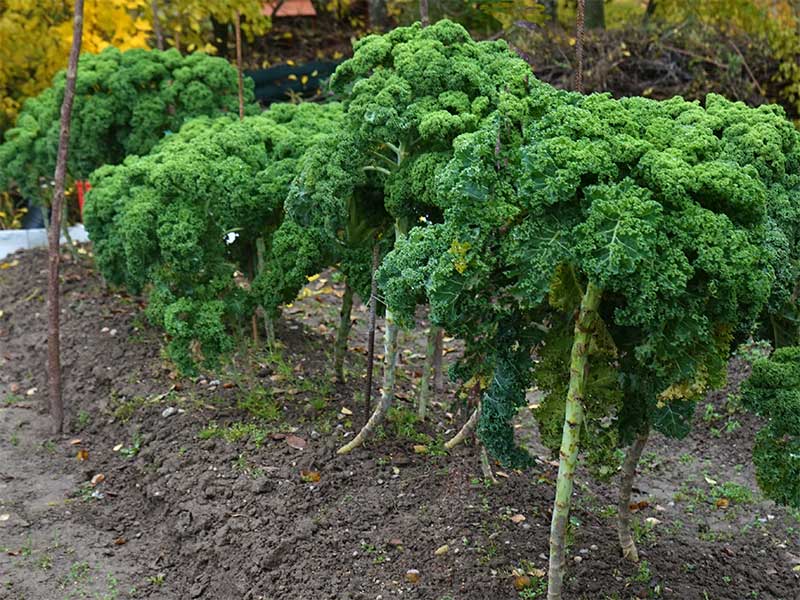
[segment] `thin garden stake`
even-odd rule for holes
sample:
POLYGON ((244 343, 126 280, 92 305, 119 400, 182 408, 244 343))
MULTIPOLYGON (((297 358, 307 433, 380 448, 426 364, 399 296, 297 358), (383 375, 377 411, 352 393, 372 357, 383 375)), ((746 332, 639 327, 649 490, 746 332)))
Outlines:
POLYGON ((585 0, 577 0, 576 30, 576 70, 574 76, 574 80, 575 90, 580 93, 583 93, 583 70, 584 48, 585 18, 585 0))
POLYGON ((242 121, 244 118, 244 104, 243 81, 243 71, 242 48, 241 34, 240 15, 239 11, 236 11, 235 18, 235 30, 236 52, 237 61, 238 83, 239 109, 239 116, 242 121))
POLYGON ((422 27, 426 27, 430 24, 429 13, 429 5, 428 0, 420 0, 419 5, 420 15, 420 19, 422 27))
POLYGON ((374 367, 374 355, 377 305, 377 281, 375 277, 375 273, 379 265, 380 253, 377 240, 373 248, 371 287, 369 306, 367 365, 366 380, 364 392, 364 423, 366 424, 369 418, 371 407, 372 384, 374 367))
POLYGON ((52 205, 52 221, 48 233, 48 257, 49 261, 48 278, 48 369, 50 410, 53 423, 53 434, 63 433, 63 418, 64 414, 61 379, 60 346, 60 314, 59 281, 61 220, 65 194, 65 184, 71 117, 82 37, 83 21, 83 0, 75 0, 73 38, 68 63, 64 96, 61 108, 59 141, 54 179, 54 191, 52 205))
POLYGON ((164 42, 164 38, 160 23, 159 10, 157 0, 151 0, 151 7, 153 19, 153 28, 156 39, 157 50, 164 50, 165 45, 164 42))

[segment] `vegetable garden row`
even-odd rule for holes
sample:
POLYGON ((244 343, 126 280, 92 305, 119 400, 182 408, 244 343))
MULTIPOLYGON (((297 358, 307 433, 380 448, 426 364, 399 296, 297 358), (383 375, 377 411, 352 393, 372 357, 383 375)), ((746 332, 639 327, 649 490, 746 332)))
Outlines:
MULTIPOLYGON (((342 378, 354 294, 369 300, 373 278, 385 313, 384 366, 380 398, 364 428, 338 452, 349 453, 370 437, 393 403, 399 329, 413 327, 420 306, 430 312, 430 354, 442 329, 462 341, 466 350, 449 377, 482 394, 476 413, 478 436, 490 455, 507 466, 526 467, 533 458, 515 442, 512 420, 533 385, 545 394, 536 415, 542 441, 559 454, 559 473, 551 526, 548 599, 561 599, 567 528, 575 468, 580 452, 598 477, 609 478, 621 470, 618 517, 621 552, 637 561, 628 506, 636 465, 652 429, 677 439, 688 434, 695 403, 724 382, 730 349, 751 337, 768 338, 780 350, 757 362, 745 392, 746 405, 766 420, 753 455, 764 494, 779 502, 800 507, 800 359, 797 297, 800 250, 800 134, 775 105, 752 108, 711 94, 703 105, 678 98, 663 101, 561 91, 535 80, 528 65, 501 41, 475 42, 461 26, 445 20, 425 28, 417 24, 357 41, 353 57, 337 68, 330 85, 338 101, 275 105, 263 112, 252 101, 252 81, 246 87, 246 117, 237 119, 237 73, 224 60, 169 51, 106 51, 80 58, 68 173, 91 182, 84 213, 98 265, 108 282, 146 295, 148 319, 167 334, 169 357, 187 374, 216 363, 258 320, 272 343, 273 322, 312 275, 333 266, 347 282, 333 359, 336 375, 342 378), (628 448, 621 466, 615 450, 628 448)), ((64 74, 48 90, 28 102, 0 150, 0 186, 37 196, 54 169, 64 74)))

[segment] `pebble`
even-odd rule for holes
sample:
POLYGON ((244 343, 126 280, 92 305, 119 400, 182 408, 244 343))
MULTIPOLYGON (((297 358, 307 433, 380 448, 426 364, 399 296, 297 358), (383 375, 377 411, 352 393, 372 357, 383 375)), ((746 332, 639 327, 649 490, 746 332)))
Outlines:
POLYGON ((575 563, 579 563, 582 562, 583 558, 580 556, 575 556, 573 560, 574 560, 575 563))
POLYGON ((170 406, 163 410, 161 415, 163 418, 167 418, 174 415, 178 413, 178 409, 175 407, 170 406))

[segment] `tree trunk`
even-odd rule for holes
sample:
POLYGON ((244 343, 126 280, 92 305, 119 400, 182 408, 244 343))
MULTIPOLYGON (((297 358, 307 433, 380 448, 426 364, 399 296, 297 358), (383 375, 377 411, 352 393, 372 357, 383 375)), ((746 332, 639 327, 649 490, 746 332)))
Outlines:
POLYGON ((157 0, 151 0, 151 7, 153 19, 153 28, 156 39, 156 45, 158 50, 164 50, 164 38, 160 22, 158 3, 157 0))
POLYGON ((381 31, 386 28, 388 21, 388 15, 387 0, 369 0, 369 24, 371 29, 381 31))
POLYGON ((69 56, 64 94, 60 117, 60 132, 54 180, 54 191, 52 205, 52 222, 48 232, 48 358, 49 400, 54 434, 62 434, 64 410, 62 394, 60 352, 60 299, 59 281, 61 220, 65 194, 65 183, 72 109, 74 98, 79 57, 82 39, 83 19, 83 0, 76 0, 74 10, 73 40, 69 56))
POLYGON ((426 416, 428 403, 430 398, 430 391, 434 376, 434 365, 436 349, 436 339, 441 328, 431 324, 427 338, 426 354, 420 384, 418 403, 418 417, 423 421, 426 416))
POLYGON ((633 562, 639 562, 638 552, 631 531, 631 518, 630 505, 632 486, 637 466, 648 439, 649 428, 637 435, 627 452, 622 467, 620 478, 618 504, 618 534, 623 557, 633 562))
MULTIPOLYGON (((347 350, 347 346, 349 335, 351 328, 351 314, 353 303, 353 291, 346 279, 344 292, 340 312, 340 320, 337 332, 334 350, 334 374, 337 380, 341 383, 345 383, 344 370, 344 358, 347 350)), ((374 344, 374 329, 373 331, 373 346, 374 344)))
POLYGON ((430 24, 429 13, 429 5, 428 0, 419 0, 420 20, 422 27, 426 27, 430 24))
POLYGON ((236 52, 237 68, 238 86, 239 114, 240 120, 244 120, 244 104, 243 81, 243 71, 242 48, 240 17, 238 10, 235 14, 235 34, 236 52))
POLYGON ((580 432, 584 417, 584 399, 589 368, 588 355, 597 312, 603 291, 590 281, 582 300, 579 314, 575 324, 571 356, 569 386, 566 401, 565 423, 563 428, 556 493, 551 526, 548 583, 548 600, 561 600, 565 563, 567 526, 577 458, 580 432))
POLYGON ((585 0, 585 25, 587 29, 605 29, 605 21, 604 0, 585 0))

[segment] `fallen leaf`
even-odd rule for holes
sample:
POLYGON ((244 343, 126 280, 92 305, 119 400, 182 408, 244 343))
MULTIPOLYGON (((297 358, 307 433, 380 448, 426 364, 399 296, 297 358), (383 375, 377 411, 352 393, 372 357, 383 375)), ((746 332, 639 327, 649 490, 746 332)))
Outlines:
POLYGON ((713 486, 717 485, 717 481, 714 480, 706 476, 704 476, 704 478, 707 484, 713 486))
POLYGON ((91 486, 95 486, 101 483, 105 480, 105 475, 101 473, 97 473, 99 474, 94 475, 91 480, 91 486))
POLYGON ((720 498, 715 501, 716 508, 721 509, 727 509, 729 506, 729 500, 726 498, 720 498))
POLYGON ((121 546, 119 545, 123 545, 127 543, 127 539, 123 537, 119 537, 114 540, 114 545, 121 546))
POLYGON ((81 461, 85 461, 89 459, 89 453, 86 449, 82 449, 77 452, 76 458, 81 461))
POLYGON ((417 583, 420 578, 420 572, 415 569, 409 569, 405 575, 405 580, 410 583, 417 583))
POLYGON ((70 445, 78 445, 82 443, 82 439, 78 438, 73 438, 75 439, 71 439, 69 442, 70 445))
POLYGON ((529 574, 540 579, 545 577, 546 573, 545 569, 535 568, 531 570, 530 569, 529 574))
POLYGON ((509 477, 510 476, 506 473, 501 471, 496 471, 495 474, 500 477, 508 479, 509 477))
POLYGON ((629 509, 634 512, 636 511, 643 510, 649 507, 649 502, 647 501, 642 501, 638 502, 632 503, 629 505, 629 509))
POLYGON ((36 394, 37 390, 36 386, 27 390, 26 393, 27 396, 32 396, 36 394))
POLYGON ((342 407, 340 413, 341 411, 341 414, 349 416, 349 415, 353 415, 353 412, 349 409, 346 407, 342 407))
POLYGON ((513 523, 518 524, 526 520, 525 516, 521 514, 514 514, 510 519, 513 523))
POLYGON ((286 437, 286 441, 289 446, 296 449, 301 450, 305 449, 308 443, 304 439, 294 435, 290 435, 286 437))
POLYGON ((304 482, 309 483, 316 483, 320 481, 321 477, 320 473, 316 471, 312 471, 302 470, 301 473, 301 478, 304 482))
POLYGON ((437 556, 441 556, 448 553, 449 551, 449 545, 445 544, 436 549, 434 553, 437 556))
POLYGON ((116 452, 120 451, 123 447, 123 444, 116 444, 118 445, 114 446, 113 451, 116 452))
POLYGON ((792 571, 800 573, 800 565, 793 567, 792 571))
POLYGON ((424 445, 418 444, 413 446, 413 450, 416 454, 420 454, 423 455, 428 453, 428 447, 424 445))
POLYGON ((516 591, 522 591, 531 586, 531 578, 525 575, 518 574, 514 576, 514 587, 516 591))
POLYGON ((230 389, 235 387, 235 384, 231 382, 226 382, 225 384, 224 382, 222 387, 225 389, 230 389))
POLYGON ((313 282, 320 278, 320 274, 314 274, 316 275, 308 276, 307 277, 307 281, 309 282, 313 282))

